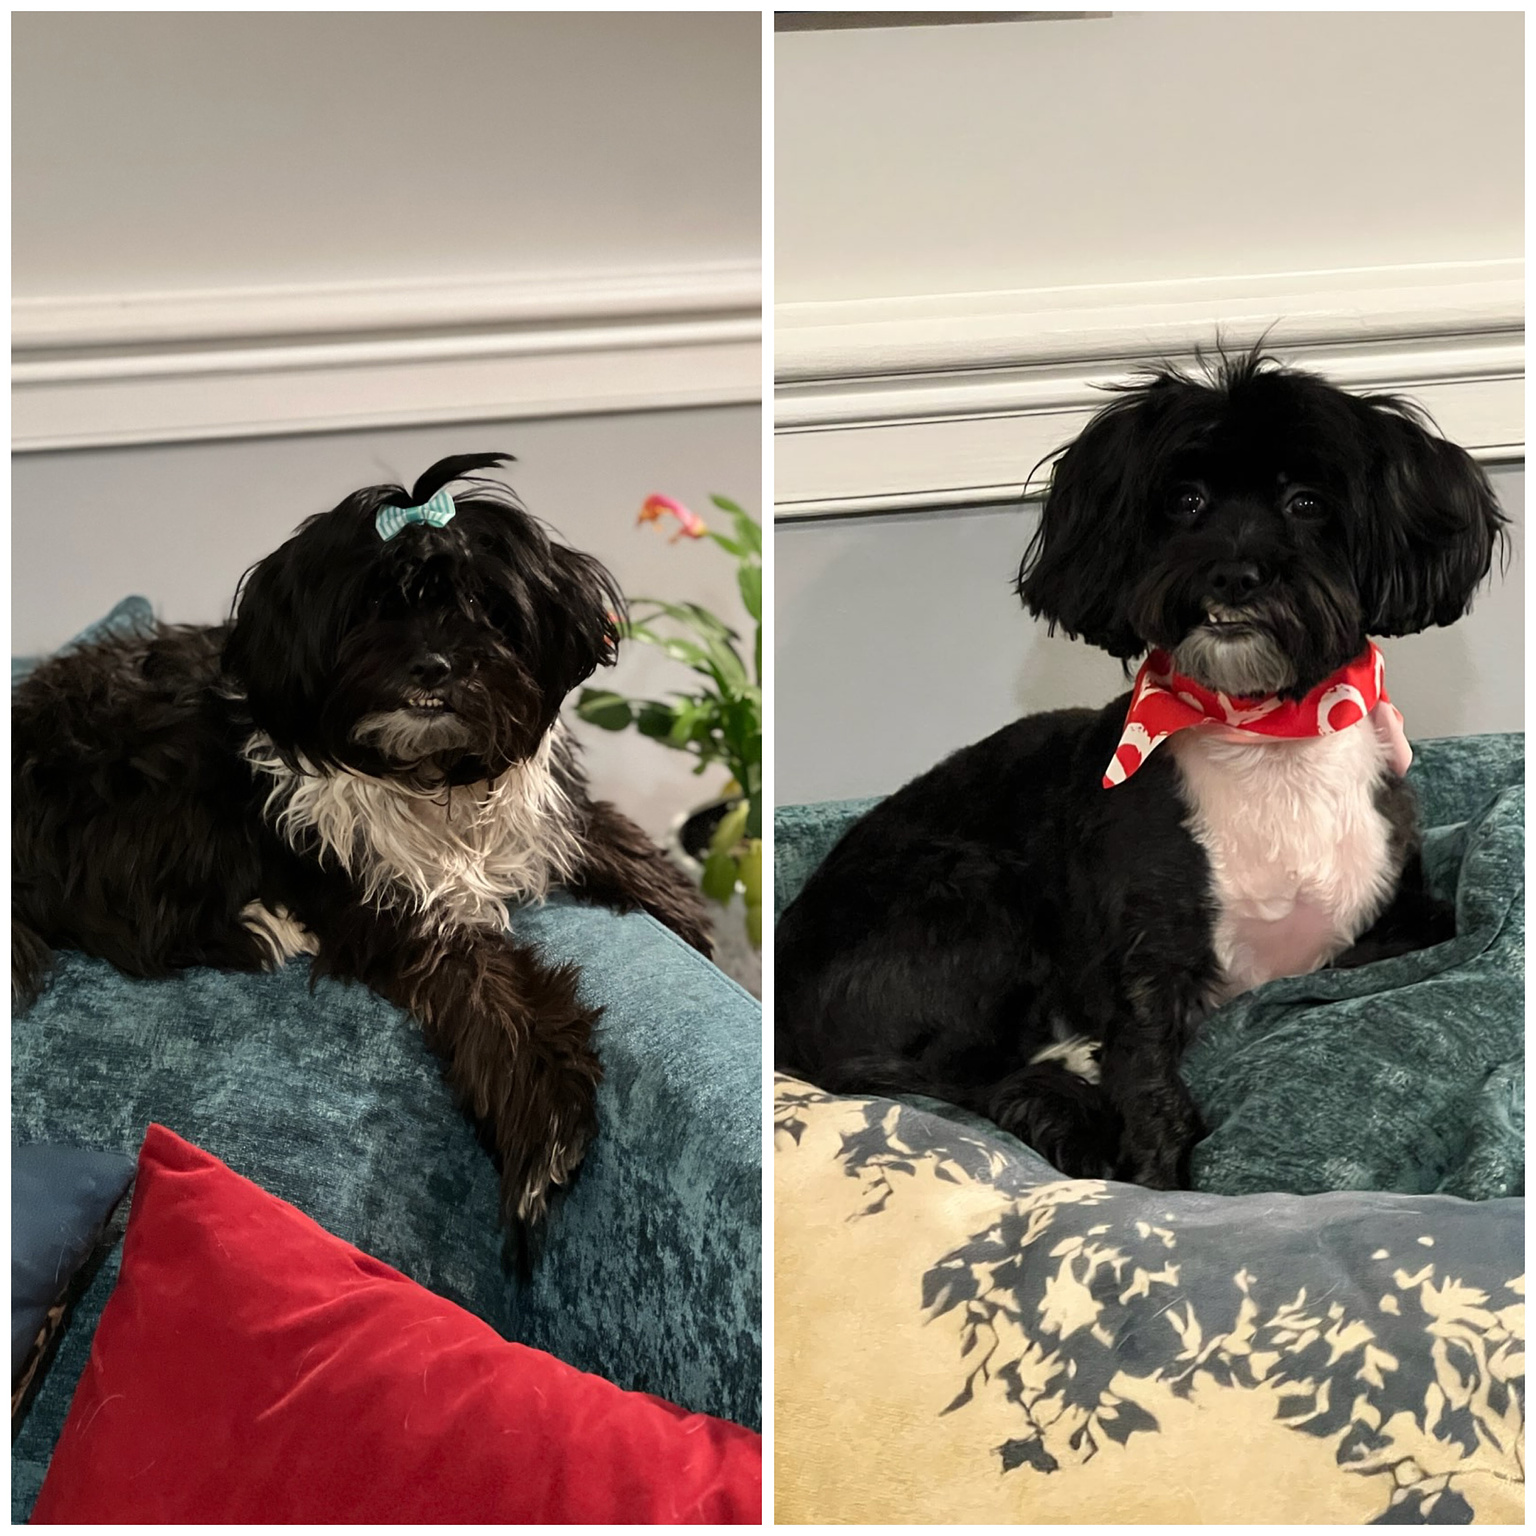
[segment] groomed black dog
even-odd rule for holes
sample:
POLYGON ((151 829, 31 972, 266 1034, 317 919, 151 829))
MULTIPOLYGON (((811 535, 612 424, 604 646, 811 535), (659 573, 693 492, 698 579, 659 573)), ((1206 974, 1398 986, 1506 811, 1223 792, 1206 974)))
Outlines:
POLYGON ((620 910, 643 909, 708 954, 704 907, 686 876, 611 804, 592 800, 558 708, 571 689, 615 657, 623 598, 595 559, 554 542, 500 483, 478 478, 455 498, 446 487, 511 457, 488 453, 442 459, 412 488, 372 486, 309 521, 243 579, 231 623, 219 628, 156 626, 151 634, 90 645, 47 661, 16 692, 13 708, 13 996, 24 1005, 44 984, 54 946, 84 950, 135 976, 158 977, 190 965, 256 971, 308 952, 315 974, 362 982, 418 1019, 458 1098, 501 1163, 503 1217, 512 1227, 535 1220, 581 1158, 594 1130, 594 1011, 578 999, 576 967, 549 965, 507 933, 507 901, 538 899, 554 884, 620 910))
POLYGON ((1218 1002, 1275 976, 1384 957, 1451 937, 1454 914, 1425 891, 1400 718, 1387 700, 1372 636, 1403 635, 1457 620, 1488 571, 1505 523, 1485 477, 1465 452, 1433 434, 1415 408, 1393 397, 1354 397, 1254 352, 1192 374, 1162 367, 1101 412, 1060 458, 1017 584, 1028 611, 1128 662, 1151 650, 1133 691, 1100 710, 1064 710, 1024 719, 951 757, 886 800, 847 832, 784 915, 776 934, 776 1062, 832 1091, 925 1092, 980 1112, 1029 1143, 1071 1177, 1118 1177, 1154 1187, 1181 1186, 1202 1127, 1178 1066, 1200 1020, 1218 1002))

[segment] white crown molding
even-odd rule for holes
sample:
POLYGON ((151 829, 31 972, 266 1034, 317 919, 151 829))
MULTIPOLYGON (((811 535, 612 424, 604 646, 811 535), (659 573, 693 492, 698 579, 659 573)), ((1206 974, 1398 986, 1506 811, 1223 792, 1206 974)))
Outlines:
POLYGON ((12 353, 143 344, 170 348, 235 337, 274 338, 458 327, 488 328, 665 315, 689 315, 758 309, 761 291, 759 266, 754 262, 719 262, 635 270, 551 272, 450 278, 297 284, 13 299, 12 353))
POLYGON ((776 514, 795 517, 1012 500, 1042 484, 1030 473, 1105 404, 1103 389, 1154 359, 1190 360, 1196 345, 1244 347, 1267 333, 1269 350, 1352 389, 1408 393, 1430 411, 1444 433, 1486 460, 1524 457, 1523 261, 1499 261, 1088 288, 969 294, 778 306, 775 316, 776 514))
POLYGON ((13 304, 13 450, 26 451, 352 429, 363 427, 756 402, 760 395, 761 306, 759 268, 751 263, 716 263, 621 272, 527 275, 429 282, 382 282, 17 299, 13 304))

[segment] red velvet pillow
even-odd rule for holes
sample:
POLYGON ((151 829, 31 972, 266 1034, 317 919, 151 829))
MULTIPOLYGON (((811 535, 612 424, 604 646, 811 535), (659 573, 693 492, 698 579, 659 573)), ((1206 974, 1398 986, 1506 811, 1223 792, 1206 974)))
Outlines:
POLYGON ((547 1354, 503 1340, 485 1323, 341 1240, 162 1126, 153 1125, 141 1150, 121 1269, 33 1514, 35 1522, 758 1523, 761 1518, 761 1446, 757 1434, 578 1371, 547 1354))

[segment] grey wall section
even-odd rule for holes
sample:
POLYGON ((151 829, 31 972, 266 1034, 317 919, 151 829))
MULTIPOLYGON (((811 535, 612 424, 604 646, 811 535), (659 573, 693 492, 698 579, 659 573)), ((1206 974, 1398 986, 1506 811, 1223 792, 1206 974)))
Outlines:
POLYGON ((754 13, 173 12, 24 12, 13 19, 13 291, 25 296, 618 268, 759 257, 761 19, 754 13))
MULTIPOLYGON (((12 645, 18 655, 54 648, 130 592, 150 597, 159 616, 176 623, 222 620, 242 571, 281 542, 304 516, 329 508, 356 488, 383 482, 410 484, 431 462, 448 453, 505 450, 518 455, 508 477, 528 507, 577 545, 604 559, 628 593, 699 602, 746 630, 732 561, 709 541, 669 543, 666 533, 634 523, 643 498, 653 491, 675 496, 710 517, 709 494, 716 491, 755 511, 761 483, 761 413, 750 407, 439 427, 23 456, 14 462, 12 512, 12 645)), ((725 780, 721 771, 695 780, 690 759, 630 733, 615 736, 580 725, 595 785, 655 833, 725 780)), ((650 649, 631 644, 615 669, 595 680, 633 694, 691 689, 694 674, 650 649)))
MULTIPOLYGON (((1010 587, 1037 515, 1032 507, 778 523, 775 530, 775 800, 784 804, 890 792, 958 747, 977 740, 1025 713, 1064 706, 1104 704, 1126 686, 1118 663, 1081 643, 1054 636, 1022 612, 1010 587)), ((1384 643, 1389 693, 1404 712, 1410 738, 1523 729, 1523 467, 1494 469, 1492 479, 1512 524, 1512 558, 1458 625, 1384 643)))

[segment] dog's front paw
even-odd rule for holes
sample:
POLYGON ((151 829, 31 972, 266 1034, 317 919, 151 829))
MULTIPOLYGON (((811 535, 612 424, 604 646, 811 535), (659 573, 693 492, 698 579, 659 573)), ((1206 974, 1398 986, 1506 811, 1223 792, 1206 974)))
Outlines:
POLYGON ((600 1012, 579 1000, 575 966, 548 967, 531 952, 488 937, 477 937, 458 965, 438 967, 417 990, 412 1004, 427 1028, 428 1041, 443 1058, 447 1080, 500 1170, 502 1220, 509 1230, 527 1229, 543 1218, 554 1190, 570 1181, 596 1131, 596 1089, 603 1073, 592 1040, 600 1012))
POLYGON ((1066 1179, 1081 1180, 1109 1180, 1116 1177, 1118 1149, 1102 1138, 1086 1137, 1058 1145, 1046 1158, 1066 1179))
POLYGON ((602 1068, 589 1046, 560 1059, 539 1064, 498 1133, 501 1167, 501 1202, 503 1222, 509 1226, 516 1222, 531 1226, 540 1222, 556 1189, 567 1184, 586 1153, 596 1131, 595 1095, 602 1068))
POLYGON ((1198 1118, 1191 1118, 1165 1130, 1155 1138, 1138 1141, 1128 1135, 1122 1147, 1120 1165, 1116 1178, 1151 1189, 1168 1190, 1191 1188, 1191 1165, 1193 1150, 1205 1134, 1205 1128, 1198 1118))
POLYGON ((552 972, 532 1019, 525 1050, 506 1085, 494 1130, 500 1162, 502 1217, 509 1227, 515 1222, 531 1226, 542 1220, 555 1189, 567 1184, 584 1157, 597 1129, 596 1090, 603 1072, 591 1040, 600 1011, 583 1006, 576 996, 573 968, 552 972))
POLYGON ((1068 1179, 1105 1179, 1113 1177, 1120 1158, 1121 1118, 1110 1109, 1099 1086, 1055 1062, 1035 1063, 1001 1081, 990 1092, 983 1111, 1007 1132, 1024 1141, 1068 1179))

